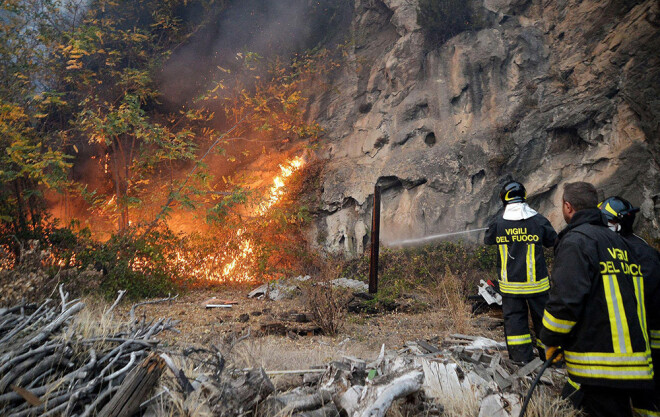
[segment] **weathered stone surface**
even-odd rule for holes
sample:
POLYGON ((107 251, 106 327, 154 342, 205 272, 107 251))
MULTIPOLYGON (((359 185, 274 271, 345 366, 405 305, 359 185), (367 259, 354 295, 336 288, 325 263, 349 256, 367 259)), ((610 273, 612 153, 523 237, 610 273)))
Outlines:
POLYGON ((349 52, 349 62, 332 80, 333 87, 310 99, 310 115, 321 122, 328 133, 329 144, 324 151, 329 161, 323 178, 322 215, 315 228, 324 247, 350 254, 361 253, 368 244, 374 183, 383 185, 381 238, 383 242, 484 226, 501 207, 497 194, 501 183, 509 176, 526 183, 530 204, 549 218, 557 229, 564 225, 559 208, 563 183, 581 180, 593 182, 604 196, 618 194, 641 207, 639 227, 653 236, 660 236, 660 54, 660 8, 657 1, 589 0, 579 2, 527 0, 485 0, 475 5, 488 23, 484 29, 459 34, 442 45, 429 47, 416 21, 416 0, 356 0, 352 29, 356 44, 349 52))

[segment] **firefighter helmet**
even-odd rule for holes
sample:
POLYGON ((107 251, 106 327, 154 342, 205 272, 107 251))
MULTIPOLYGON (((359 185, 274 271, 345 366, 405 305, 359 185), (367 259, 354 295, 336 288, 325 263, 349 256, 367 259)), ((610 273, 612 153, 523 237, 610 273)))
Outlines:
POLYGON ((511 203, 517 203, 524 202, 526 198, 526 190, 524 186, 520 183, 516 181, 508 181, 502 188, 499 195, 504 205, 511 203))
POLYGON ((609 222, 621 224, 621 232, 624 234, 628 234, 632 233, 633 225, 636 214, 640 209, 633 206, 629 201, 617 196, 612 196, 599 203, 598 207, 607 218, 609 222))

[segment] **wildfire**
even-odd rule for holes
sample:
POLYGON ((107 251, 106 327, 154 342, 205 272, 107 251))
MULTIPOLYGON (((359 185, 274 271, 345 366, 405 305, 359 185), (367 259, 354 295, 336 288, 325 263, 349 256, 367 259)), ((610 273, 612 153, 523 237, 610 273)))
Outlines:
POLYGON ((270 189, 267 200, 259 206, 258 215, 264 215, 275 204, 280 201, 285 191, 285 180, 304 165, 304 161, 301 157, 297 157, 280 166, 281 174, 277 176, 273 179, 273 185, 270 189))
POLYGON ((14 255, 11 251, 9 247, 4 245, 0 245, 0 271, 13 269, 16 263, 16 260, 14 255))
MULTIPOLYGON (((247 237, 239 245, 238 252, 233 254, 227 249, 220 249, 217 254, 208 255, 200 258, 197 254, 180 251, 176 251, 172 261, 176 269, 187 275, 196 277, 201 280, 222 282, 226 281, 241 282, 252 281, 252 276, 240 266, 245 264, 253 253, 253 244, 247 237)), ((268 192, 263 201, 255 210, 255 215, 260 216, 266 215, 270 209, 280 201, 286 192, 286 180, 304 165, 304 160, 300 157, 296 157, 279 166, 280 172, 273 180, 268 192)), ((148 265, 145 259, 134 259, 132 266, 133 270, 143 270, 148 265)), ((246 230, 240 229, 236 231, 235 237, 238 239, 244 234, 246 230)))
MULTIPOLYGON (((264 202, 258 206, 257 215, 262 216, 266 214, 270 208, 281 200, 285 193, 285 180, 304 165, 304 160, 300 157, 296 157, 284 164, 279 165, 281 173, 273 179, 273 183, 264 202)), ((225 264, 220 279, 214 279, 221 281, 227 280, 236 267, 242 260, 246 260, 252 252, 252 242, 245 240, 241 244, 241 248, 238 255, 225 264)), ((252 279, 246 271, 242 276, 230 280, 234 281, 248 281, 252 279)), ((238 238, 244 231, 240 229, 236 232, 238 238)))

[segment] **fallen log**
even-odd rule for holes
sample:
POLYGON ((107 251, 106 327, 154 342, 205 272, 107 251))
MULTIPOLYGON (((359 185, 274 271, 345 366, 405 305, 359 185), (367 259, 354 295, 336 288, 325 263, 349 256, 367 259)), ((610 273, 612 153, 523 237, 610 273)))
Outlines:
POLYGON ((301 389, 297 389, 290 392, 276 396, 272 396, 266 399, 260 408, 260 415, 264 416, 287 415, 298 412, 306 411, 310 411, 325 407, 327 404, 332 403, 332 394, 328 391, 318 391, 301 389))
POLYGON ((226 378, 221 384, 203 384, 204 387, 214 390, 214 392, 208 399, 208 403, 212 405, 211 411, 216 415, 221 416, 232 416, 241 415, 256 408, 257 405, 275 391, 275 388, 263 369, 264 368, 260 368, 238 373, 235 376, 226 378))
POLYGON ((366 417, 383 417, 389 409, 394 401, 420 391, 424 377, 424 373, 418 369, 414 369, 400 374, 388 375, 379 381, 374 380, 373 385, 365 386, 366 392, 362 392, 362 396, 353 416, 366 417))

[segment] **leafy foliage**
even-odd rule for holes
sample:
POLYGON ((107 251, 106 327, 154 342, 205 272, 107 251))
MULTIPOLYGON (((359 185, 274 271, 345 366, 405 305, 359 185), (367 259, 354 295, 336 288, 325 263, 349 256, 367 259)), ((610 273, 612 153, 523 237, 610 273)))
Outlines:
POLYGON ((43 232, 43 223, 46 218, 43 188, 61 189, 65 186, 70 163, 61 146, 63 135, 59 132, 44 132, 46 125, 44 110, 60 99, 56 96, 35 96, 39 83, 47 82, 48 77, 43 71, 49 59, 46 51, 52 44, 48 37, 52 34, 52 28, 40 24, 54 8, 51 2, 25 1, 4 1, 0 7, 0 57, 0 135, 0 244, 13 247, 16 254, 18 249, 16 241, 38 238, 43 232))
POLYGON ((0 248, 18 253, 24 239, 39 238, 54 254, 54 266, 85 268, 101 264, 107 273, 101 285, 106 295, 125 287, 135 296, 155 295, 187 283, 193 269, 183 267, 173 258, 199 249, 212 258, 220 246, 227 248, 218 259, 242 252, 245 239, 253 242, 251 267, 259 280, 292 270, 304 252, 301 242, 302 226, 310 220, 309 208, 295 200, 305 187, 306 174, 294 174, 286 196, 267 212, 254 216, 255 208, 263 204, 267 187, 253 188, 254 178, 226 178, 223 185, 214 179, 204 158, 213 152, 224 155, 229 163, 257 152, 281 151, 302 139, 314 141, 323 133, 318 125, 305 119, 306 96, 302 92, 323 73, 338 68, 329 51, 318 49, 286 59, 265 59, 249 51, 237 54, 237 66, 189 106, 165 105, 157 77, 174 50, 190 39, 210 15, 199 10, 220 10, 230 2, 209 0, 138 0, 132 1, 94 0, 85 4, 77 0, 11 0, 0 3, 0 183, 0 248), (49 208, 58 192, 80 196, 95 219, 109 219, 116 225, 103 232, 108 241, 100 242, 76 221, 63 228, 49 216, 49 208), (213 226, 214 238, 202 243, 199 238, 174 235, 166 226, 167 216, 180 209, 199 209, 213 226), (227 150, 234 141, 254 142, 256 146, 238 147, 240 155, 227 150), (162 206, 161 213, 149 224, 139 224, 162 206), (75 168, 84 166, 91 175, 84 179, 75 168), (197 22, 188 19, 190 8, 196 9, 197 22))

